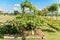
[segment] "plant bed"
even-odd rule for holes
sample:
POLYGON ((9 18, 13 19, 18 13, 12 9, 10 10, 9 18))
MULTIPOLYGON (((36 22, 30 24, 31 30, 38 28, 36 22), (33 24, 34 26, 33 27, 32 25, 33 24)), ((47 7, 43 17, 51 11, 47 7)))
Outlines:
POLYGON ((35 29, 34 31, 34 35, 32 35, 32 31, 30 30, 26 31, 26 29, 23 33, 25 34, 20 35, 22 34, 4 34, 4 39, 6 40, 10 39, 8 40, 14 40, 12 39, 16 40, 14 39, 21 40, 25 38, 26 40, 30 39, 28 40, 32 39, 31 40, 35 39, 34 40, 46 39, 43 37, 45 37, 43 31, 42 33, 41 29, 35 29))

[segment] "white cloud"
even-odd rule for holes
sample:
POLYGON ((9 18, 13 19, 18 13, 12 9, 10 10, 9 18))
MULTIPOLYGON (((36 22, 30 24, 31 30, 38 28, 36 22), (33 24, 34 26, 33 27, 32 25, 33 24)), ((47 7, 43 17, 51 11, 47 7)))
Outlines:
POLYGON ((17 10, 16 6, 15 8, 14 6, 14 10, 17 10))
POLYGON ((15 7, 13 7, 13 11, 15 10, 19 10, 17 11, 22 12, 21 8, 15 7))
POLYGON ((1 11, 2 11, 1 7, 0 10, 1 11))
POLYGON ((43 9, 38 9, 41 11, 43 9))
POLYGON ((60 3, 60 0, 59 1, 60 3))
POLYGON ((14 6, 20 6, 20 4, 14 4, 14 6))

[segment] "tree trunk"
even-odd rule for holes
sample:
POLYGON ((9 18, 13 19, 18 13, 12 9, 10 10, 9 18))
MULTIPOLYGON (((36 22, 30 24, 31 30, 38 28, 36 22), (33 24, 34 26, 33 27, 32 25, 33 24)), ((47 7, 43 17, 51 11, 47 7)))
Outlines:
POLYGON ((33 31, 32 29, 31 34, 34 35, 34 30, 33 31))

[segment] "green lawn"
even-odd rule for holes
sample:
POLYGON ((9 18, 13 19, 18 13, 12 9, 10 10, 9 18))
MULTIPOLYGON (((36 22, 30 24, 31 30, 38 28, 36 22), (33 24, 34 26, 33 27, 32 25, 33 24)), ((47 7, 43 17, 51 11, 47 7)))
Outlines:
POLYGON ((2 39, 0 38, 0 40, 4 40, 2 39))
POLYGON ((47 25, 43 27, 41 27, 41 28, 45 34, 46 38, 46 40, 60 40, 60 30, 59 32, 60 28, 60 20, 51 20, 53 21, 49 20, 48 19, 48 23, 52 26, 47 25))
POLYGON ((57 32, 44 32, 46 37, 46 40, 60 40, 60 32, 56 31, 57 32))
POLYGON ((60 31, 58 31, 50 27, 49 27, 45 26, 47 27, 42 27, 44 34, 45 32, 45 38, 46 36, 45 40, 60 40, 60 31))
POLYGON ((51 27, 59 31, 60 31, 60 20, 49 20, 48 23, 50 26, 51 27))

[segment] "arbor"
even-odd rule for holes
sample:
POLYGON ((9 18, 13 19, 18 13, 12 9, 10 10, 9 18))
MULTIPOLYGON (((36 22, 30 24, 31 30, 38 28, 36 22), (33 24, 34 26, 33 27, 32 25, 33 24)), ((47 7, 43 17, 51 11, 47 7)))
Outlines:
POLYGON ((26 1, 21 3, 21 5, 22 13, 25 14, 25 10, 24 12, 26 6, 28 8, 31 10, 32 6, 32 4, 26 0, 26 1))
POLYGON ((26 1, 21 3, 21 5, 22 13, 25 14, 25 7, 29 8, 30 12, 31 11, 33 10, 35 15, 37 12, 36 8, 29 2, 26 0, 26 1))
MULTIPOLYGON (((19 16, 16 17, 18 18, 16 18, 18 23, 20 24, 19 27, 22 25, 23 28, 28 30, 32 30, 33 31, 36 27, 41 26, 44 24, 45 20, 44 19, 39 17, 40 16, 36 16, 38 12, 35 6, 34 6, 29 2, 26 0, 26 1, 21 3, 21 7, 22 11, 23 14, 19 16), (29 8, 29 10, 34 12, 34 15, 30 14, 26 14, 25 16, 25 7, 29 8), (22 17, 22 15, 23 15, 23 16, 22 17)), ((32 33, 33 35, 33 32, 32 33)))

